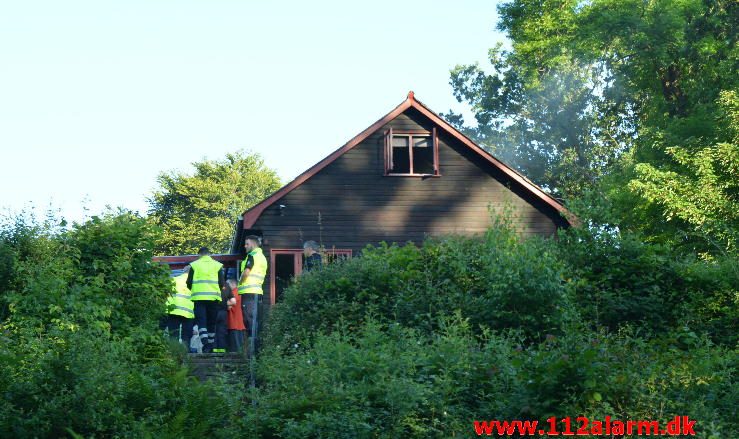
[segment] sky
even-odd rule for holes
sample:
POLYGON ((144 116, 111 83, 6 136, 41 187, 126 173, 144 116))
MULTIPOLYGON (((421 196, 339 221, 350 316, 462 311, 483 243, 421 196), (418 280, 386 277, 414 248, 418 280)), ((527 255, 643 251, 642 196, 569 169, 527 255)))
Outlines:
POLYGON ((163 171, 192 171, 191 162, 220 158, 239 149, 259 153, 286 183, 348 141, 403 101, 409 91, 437 113, 453 110, 468 115, 470 110, 454 99, 448 73, 457 64, 486 63, 488 50, 505 37, 496 30, 496 1, 471 0, 447 1, 299 1, 157 0, 25 1, 0 0, 0 208, 5 214, 24 210, 54 210, 68 220, 79 221, 112 205, 146 213, 148 196, 156 187, 156 177, 163 171))

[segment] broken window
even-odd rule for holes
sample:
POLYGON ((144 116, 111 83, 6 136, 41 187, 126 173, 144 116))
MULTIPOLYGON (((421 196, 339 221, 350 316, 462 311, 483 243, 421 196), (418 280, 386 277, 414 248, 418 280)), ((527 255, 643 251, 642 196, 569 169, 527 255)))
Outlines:
POLYGON ((436 134, 436 127, 432 132, 422 131, 409 132, 405 131, 395 131, 391 129, 385 132, 385 175, 396 175, 405 176, 416 175, 420 176, 439 175, 438 150, 438 142, 436 134))

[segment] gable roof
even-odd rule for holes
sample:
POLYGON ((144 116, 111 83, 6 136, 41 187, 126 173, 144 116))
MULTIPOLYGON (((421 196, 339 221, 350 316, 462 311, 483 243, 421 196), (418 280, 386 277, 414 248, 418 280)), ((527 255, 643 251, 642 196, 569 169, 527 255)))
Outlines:
POLYGON ((415 98, 414 92, 410 91, 404 101, 390 112, 353 138, 341 147, 262 201, 243 213, 243 229, 249 229, 254 225, 265 209, 309 179, 342 155, 356 146, 385 125, 410 108, 416 109, 447 133, 458 140, 493 166, 515 181, 545 203, 560 213, 568 223, 572 225, 574 217, 564 206, 528 179, 493 156, 445 121, 439 116, 415 98))

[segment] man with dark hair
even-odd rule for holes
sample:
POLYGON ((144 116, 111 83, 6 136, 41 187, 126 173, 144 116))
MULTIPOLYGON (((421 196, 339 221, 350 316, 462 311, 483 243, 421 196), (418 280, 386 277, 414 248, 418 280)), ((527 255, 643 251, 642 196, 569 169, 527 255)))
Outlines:
POLYGON ((320 252, 320 248, 317 242, 312 240, 310 240, 305 242, 303 246, 304 262, 304 270, 307 271, 320 270, 322 267, 322 258, 320 252))
POLYGON ((241 274, 238 288, 238 292, 241 297, 241 302, 244 321, 245 325, 250 337, 250 353, 253 354, 256 348, 255 341, 257 330, 257 317, 258 303, 259 299, 263 294, 262 286, 267 272, 267 261, 260 247, 261 243, 261 239, 255 235, 250 235, 246 237, 244 246, 247 256, 241 265, 241 274))
POLYGON ((227 288, 222 264, 211 257, 208 247, 201 247, 198 253, 200 258, 192 262, 187 281, 187 287, 192 291, 191 299, 194 303, 194 313, 200 339, 203 345, 203 353, 213 352, 215 339, 216 321, 222 298, 221 294, 227 288))

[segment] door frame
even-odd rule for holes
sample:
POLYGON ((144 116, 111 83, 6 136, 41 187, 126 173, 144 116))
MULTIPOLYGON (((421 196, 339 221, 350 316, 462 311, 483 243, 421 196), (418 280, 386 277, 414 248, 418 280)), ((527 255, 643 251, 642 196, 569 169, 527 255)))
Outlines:
MULTIPOLYGON (((292 254, 294 257, 294 267, 295 267, 293 276, 298 276, 302 273, 303 259, 303 248, 279 248, 277 249, 270 249, 269 276, 270 280, 269 291, 270 299, 269 304, 273 306, 276 302, 276 256, 279 255, 292 254)), ((332 248, 325 250, 325 253, 336 255, 344 255, 350 258, 354 255, 352 249, 338 249, 332 248)))
POLYGON ((276 256, 279 255, 292 254, 294 257, 294 272, 293 276, 298 276, 302 271, 302 263, 303 249, 294 249, 285 248, 281 249, 270 249, 270 305, 274 305, 276 302, 276 256))

